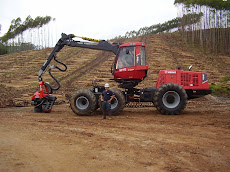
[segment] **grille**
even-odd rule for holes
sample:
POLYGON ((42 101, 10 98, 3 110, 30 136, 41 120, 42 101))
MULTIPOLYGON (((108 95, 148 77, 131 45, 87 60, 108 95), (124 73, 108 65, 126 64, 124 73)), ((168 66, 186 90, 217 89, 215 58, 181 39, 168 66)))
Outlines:
POLYGON ((185 73, 181 73, 181 85, 184 86, 198 86, 198 74, 193 74, 185 73), (194 85, 189 85, 192 84, 194 85))

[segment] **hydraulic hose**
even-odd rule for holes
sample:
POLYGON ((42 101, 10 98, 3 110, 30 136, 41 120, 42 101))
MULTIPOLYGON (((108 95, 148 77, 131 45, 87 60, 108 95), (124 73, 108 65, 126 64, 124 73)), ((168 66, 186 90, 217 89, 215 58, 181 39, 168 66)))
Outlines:
POLYGON ((62 62, 58 60, 57 59, 56 55, 54 55, 54 59, 57 63, 62 64, 65 68, 66 69, 62 69, 57 66, 55 67, 58 69, 63 72, 64 72, 68 69, 67 68, 66 64, 65 64, 62 62))
POLYGON ((58 56, 54 55, 54 60, 58 63, 64 66, 64 69, 59 68, 58 66, 54 66, 49 69, 49 75, 54 79, 57 84, 57 86, 58 87, 54 88, 50 85, 49 86, 51 90, 52 93, 52 90, 58 90, 60 87, 60 82, 52 75, 51 70, 52 68, 56 68, 61 71, 64 72, 68 69, 67 68, 66 64, 65 64, 62 62, 58 60, 57 61, 57 57, 58 56))
POLYGON ((51 72, 51 67, 49 70, 49 75, 54 79, 58 86, 55 88, 53 88, 50 84, 50 88, 53 90, 58 90, 60 88, 60 84, 58 80, 53 76, 51 72))

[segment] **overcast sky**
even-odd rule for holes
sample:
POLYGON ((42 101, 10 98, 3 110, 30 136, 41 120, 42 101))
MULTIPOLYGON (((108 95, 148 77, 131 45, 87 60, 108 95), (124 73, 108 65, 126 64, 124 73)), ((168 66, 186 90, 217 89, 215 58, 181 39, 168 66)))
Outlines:
POLYGON ((33 19, 37 16, 44 16, 48 15, 56 19, 55 24, 56 33, 59 37, 62 32, 69 34, 70 33, 81 36, 91 37, 97 39, 109 39, 119 35, 124 35, 126 31, 137 30, 142 27, 164 22, 177 17, 177 9, 174 5, 174 0, 99 0, 0 0, 0 23, 2 26, 1 36, 6 33, 10 25, 12 19, 15 19, 20 16, 23 22, 29 14, 33 19))

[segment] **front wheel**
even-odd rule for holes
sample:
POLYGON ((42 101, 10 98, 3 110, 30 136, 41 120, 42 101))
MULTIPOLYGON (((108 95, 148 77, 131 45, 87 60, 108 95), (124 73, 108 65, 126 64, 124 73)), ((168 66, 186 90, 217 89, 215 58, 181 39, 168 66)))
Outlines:
POLYGON ((187 95, 183 87, 175 83, 167 83, 160 86, 155 93, 153 102, 155 106, 158 110, 160 112, 163 114, 171 115, 175 115, 179 114, 185 109, 187 102, 187 95))
POLYGON ((79 90, 73 94, 70 100, 70 104, 72 111, 78 115, 86 115, 90 114, 95 111, 97 104, 96 96, 88 89, 82 89, 80 90, 79 90))

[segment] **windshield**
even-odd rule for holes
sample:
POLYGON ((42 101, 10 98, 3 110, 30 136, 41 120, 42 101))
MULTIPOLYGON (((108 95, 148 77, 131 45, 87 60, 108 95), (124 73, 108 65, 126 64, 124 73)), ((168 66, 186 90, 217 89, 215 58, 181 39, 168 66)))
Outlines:
POLYGON ((135 61, 134 59, 135 55, 134 57, 135 53, 135 47, 123 47, 119 49, 121 50, 120 51, 119 56, 117 62, 116 69, 119 69, 128 67, 135 66, 135 61))

